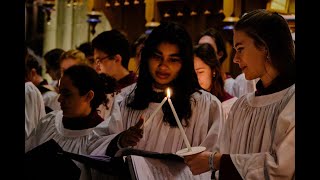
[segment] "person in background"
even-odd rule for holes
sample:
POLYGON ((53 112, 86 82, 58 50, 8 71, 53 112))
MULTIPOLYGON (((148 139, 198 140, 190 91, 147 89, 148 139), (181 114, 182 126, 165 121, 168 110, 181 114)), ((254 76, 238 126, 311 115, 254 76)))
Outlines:
POLYGON ((85 54, 85 56, 87 59, 89 63, 92 68, 96 69, 97 64, 94 59, 94 52, 91 42, 85 42, 81 44, 75 49, 79 50, 85 54))
MULTIPOLYGON (((198 44, 209 43, 214 49, 216 53, 216 55, 221 65, 222 66, 227 57, 226 45, 222 35, 221 34, 217 29, 213 28, 209 28, 202 32, 198 41, 198 44)), ((232 86, 233 88, 234 79, 229 75, 225 72, 224 72, 222 68, 221 74, 224 81, 224 89, 231 95, 233 95, 233 91, 232 86)))
POLYGON ((124 88, 134 83, 137 79, 137 75, 132 71, 128 71, 128 66, 130 55, 129 43, 125 35, 119 31, 115 29, 109 31, 105 31, 97 35, 92 41, 92 46, 94 50, 94 58, 97 64, 97 70, 99 73, 103 73, 113 77, 117 80, 117 86, 116 90, 119 91, 124 88))
POLYGON ((38 124, 41 118, 45 116, 46 115, 44 102, 43 99, 42 95, 38 88, 31 82, 29 77, 30 73, 29 74, 30 70, 27 64, 28 59, 32 59, 33 57, 26 52, 27 53, 25 57, 25 139, 27 139, 33 130, 38 124))
POLYGON ((61 77, 60 65, 59 61, 60 57, 65 51, 63 49, 57 48, 55 48, 45 53, 43 57, 45 62, 46 67, 46 71, 50 76, 52 79, 52 81, 48 84, 55 88, 56 92, 58 88, 58 81, 61 77))
POLYGON ((200 86, 205 90, 216 96, 221 102, 224 116, 224 119, 227 119, 228 114, 233 104, 238 98, 229 94, 224 88, 224 79, 223 81, 221 66, 219 61, 217 58, 216 53, 212 46, 207 43, 203 43, 205 44, 200 44, 195 46, 194 51, 194 66, 198 79, 200 86))
POLYGON ((141 50, 143 46, 145 40, 147 39, 148 35, 144 33, 142 34, 132 43, 131 48, 132 56, 134 56, 134 61, 135 63, 136 69, 137 75, 139 71, 139 67, 141 55, 141 50))
MULTIPOLYGON (((103 118, 98 115, 97 109, 100 104, 106 104, 106 91, 108 91, 105 80, 107 75, 103 74, 98 74, 94 69, 87 65, 80 64, 78 65, 74 65, 65 70, 60 82, 59 89, 60 94, 59 101, 61 104, 61 110, 52 112, 43 117, 36 127, 25 141, 25 152, 27 152, 51 139, 55 140, 64 151, 79 154, 87 155, 99 148, 105 149, 104 143, 109 142, 103 138, 105 138, 105 134, 102 127, 103 118)), ((80 180, 92 179, 89 172, 90 171, 83 163, 75 162, 81 170, 80 180)))
POLYGON ((251 80, 256 78, 260 79, 257 84, 257 91, 249 93, 240 97, 234 104, 231 109, 227 120, 223 127, 217 143, 213 151, 206 151, 198 154, 185 157, 185 161, 190 168, 193 174, 199 174, 211 170, 216 177, 220 180, 231 179, 273 179, 282 180, 295 179, 295 92, 296 70, 294 43, 292 39, 289 27, 286 20, 282 16, 275 12, 270 12, 264 9, 257 9, 249 12, 243 15, 235 25, 234 29, 233 44, 236 51, 233 62, 237 63, 244 73, 246 79, 251 80))
POLYGON ((60 67, 60 72, 62 76, 63 74, 63 72, 70 67, 77 64, 81 64, 90 65, 90 63, 86 57, 84 53, 79 50, 73 49, 72 49, 63 53, 60 57, 59 61, 60 67))
POLYGON ((27 80, 31 82, 38 88, 42 95, 45 107, 45 112, 48 113, 55 109, 60 109, 59 104, 53 102, 54 97, 58 95, 54 87, 50 86, 47 81, 47 80, 43 78, 41 74, 42 70, 42 67, 36 59, 32 56, 28 56, 27 60, 26 61, 26 76, 27 80))

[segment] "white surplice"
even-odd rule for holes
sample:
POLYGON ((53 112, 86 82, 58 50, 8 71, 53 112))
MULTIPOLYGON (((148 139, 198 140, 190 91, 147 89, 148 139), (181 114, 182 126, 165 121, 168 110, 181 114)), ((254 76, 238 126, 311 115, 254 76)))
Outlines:
POLYGON ((230 94, 231 96, 233 93, 233 86, 235 81, 236 80, 231 77, 227 78, 226 78, 224 82, 224 90, 230 94))
MULTIPOLYGON (((223 117, 223 113, 221 103, 215 96, 205 91, 201 90, 201 94, 196 92, 191 96, 195 99, 195 103, 191 99, 192 109, 192 115, 189 121, 189 127, 183 127, 191 146, 204 146, 208 149, 211 150, 216 142, 223 117)), ((140 141, 135 148, 163 153, 175 153, 179 150, 186 148, 182 135, 178 127, 174 128, 163 122, 163 113, 161 108, 150 122, 145 122, 144 132, 144 136, 140 141)), ((126 106, 126 100, 127 96, 136 84, 133 84, 124 91, 117 95, 115 101, 110 119, 107 123, 107 127, 106 128, 107 134, 114 134, 113 137, 117 134, 136 124, 142 115, 146 121, 160 103, 149 103, 149 107, 144 110, 134 110, 126 106)))
POLYGON ((31 131, 35 128, 42 117, 45 116, 45 108, 43 98, 40 91, 39 90, 32 82, 25 82, 25 138, 26 138, 30 135, 31 131))
POLYGON ((227 120, 223 128, 216 148, 223 154, 230 154, 232 161, 242 178, 248 180, 261 180, 265 179, 284 180, 293 179, 295 171, 295 85, 293 85, 283 90, 269 95, 257 96, 253 93, 249 93, 236 101, 231 109, 227 120))
POLYGON ((44 102, 45 106, 46 106, 52 109, 53 110, 61 110, 60 102, 58 102, 59 94, 57 92, 53 91, 48 91, 46 92, 42 95, 43 97, 44 102))
POLYGON ((259 78, 257 78, 253 80, 247 80, 245 77, 244 73, 242 73, 236 77, 234 82, 233 85, 232 89, 232 93, 229 93, 232 95, 239 98, 240 97, 245 94, 252 92, 254 92, 256 89, 256 83, 258 82, 259 78))
POLYGON ((222 102, 222 105, 224 120, 228 119, 227 118, 229 113, 232 106, 238 98, 237 97, 233 97, 229 99, 222 102))
MULTIPOLYGON (((93 128, 86 129, 80 130, 75 130, 65 129, 62 122, 62 110, 53 111, 42 118, 38 125, 25 142, 25 150, 26 152, 43 143, 51 139, 54 139, 64 151, 80 154, 87 155, 92 154, 93 150, 97 150, 100 152, 105 152, 106 148, 105 143, 109 143, 110 138, 106 138, 105 133, 101 131, 101 127, 103 127, 103 122, 93 128)), ((81 170, 80 180, 84 180, 91 179, 90 170, 81 163, 74 161, 81 170)))

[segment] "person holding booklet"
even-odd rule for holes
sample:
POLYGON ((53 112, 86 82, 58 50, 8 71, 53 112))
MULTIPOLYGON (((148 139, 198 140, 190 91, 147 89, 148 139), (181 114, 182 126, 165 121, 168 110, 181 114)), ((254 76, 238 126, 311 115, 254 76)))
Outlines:
POLYGON ((295 179, 295 88, 296 72, 294 43, 287 22, 282 16, 277 13, 259 9, 247 13, 235 24, 234 31, 234 46, 236 53, 233 61, 239 65, 245 75, 246 79, 251 80, 256 78, 260 79, 256 85, 257 91, 245 95, 239 98, 234 104, 231 109, 227 120, 223 127, 214 151, 207 151, 197 154, 185 157, 185 161, 195 175, 210 171, 220 180, 237 179, 271 179, 284 180, 295 179), (214 173, 217 169, 218 173, 214 173))
MULTIPOLYGON (((29 135, 25 142, 25 151, 26 153, 52 139, 58 143, 64 151, 78 154, 87 155, 100 148, 104 150, 108 139, 103 130, 103 125, 104 119, 98 115, 97 109, 100 104, 106 104, 107 100, 105 92, 109 80, 105 74, 98 74, 94 69, 87 65, 74 65, 65 70, 61 79, 59 87, 59 91, 60 95, 58 100, 61 105, 61 110, 51 112, 45 115, 29 135)), ((90 179, 90 172, 86 166, 81 163, 77 163, 77 164, 81 170, 80 180, 90 179)))
POLYGON ((171 89, 171 101, 181 122, 184 131, 191 146, 204 146, 208 150, 212 150, 218 137, 219 129, 223 120, 223 116, 221 104, 217 97, 201 89, 194 69, 193 60, 193 47, 191 38, 186 30, 179 24, 172 22, 162 22, 159 26, 154 29, 148 37, 141 52, 141 58, 139 75, 137 83, 130 86, 124 91, 117 95, 114 107, 107 128, 109 134, 112 139, 111 143, 108 145, 106 154, 112 156, 121 148, 132 147, 137 149, 162 153, 174 153, 186 147, 183 137, 168 101, 165 101, 160 109, 150 118, 151 115, 167 95, 166 92, 167 87, 171 89))

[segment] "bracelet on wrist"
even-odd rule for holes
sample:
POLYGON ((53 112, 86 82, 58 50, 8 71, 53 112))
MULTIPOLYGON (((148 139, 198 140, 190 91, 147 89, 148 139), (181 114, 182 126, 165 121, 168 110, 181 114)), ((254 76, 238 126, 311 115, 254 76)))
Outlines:
POLYGON ((209 157, 209 167, 211 171, 215 172, 216 170, 214 167, 214 155, 218 152, 216 151, 212 153, 211 153, 209 157))
POLYGON ((211 180, 215 180, 215 175, 216 169, 214 167, 214 156, 217 152, 218 151, 214 151, 214 152, 210 154, 209 159, 209 167, 212 172, 211 175, 211 180))

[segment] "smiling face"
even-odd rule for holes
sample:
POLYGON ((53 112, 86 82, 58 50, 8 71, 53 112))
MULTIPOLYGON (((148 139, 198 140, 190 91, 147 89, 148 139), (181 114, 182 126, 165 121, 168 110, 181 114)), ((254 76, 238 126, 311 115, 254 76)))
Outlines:
POLYGON ((91 111, 90 102, 91 99, 88 98, 86 94, 82 96, 79 94, 79 90, 73 85, 72 81, 69 77, 69 76, 66 75, 61 78, 59 89, 60 95, 58 99, 61 105, 61 108, 63 112, 63 116, 70 118, 87 116, 91 111))
POLYGON ((234 43, 234 48, 236 51, 233 61, 233 62, 238 64, 242 71, 245 75, 246 80, 252 80, 256 78, 260 78, 266 74, 266 63, 267 51, 262 47, 258 48, 255 44, 253 39, 248 36, 245 32, 241 31, 234 31, 234 37, 233 35, 234 43))
POLYGON ((182 66, 182 61, 179 55, 179 49, 177 45, 164 42, 159 44, 156 50, 153 55, 149 60, 149 70, 151 75, 155 81, 153 85, 157 88, 162 89, 166 88, 168 84, 174 80, 178 75, 182 66))

